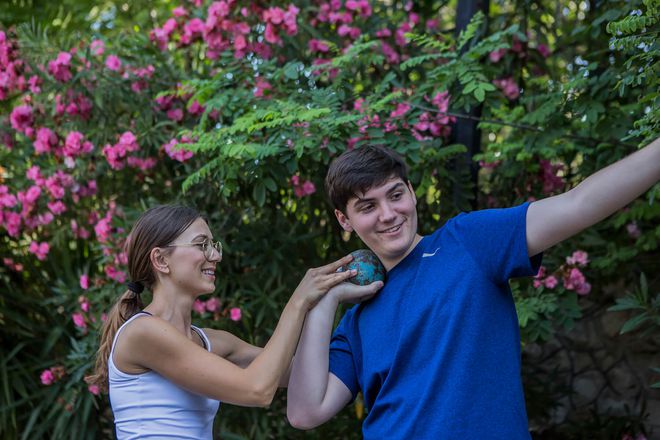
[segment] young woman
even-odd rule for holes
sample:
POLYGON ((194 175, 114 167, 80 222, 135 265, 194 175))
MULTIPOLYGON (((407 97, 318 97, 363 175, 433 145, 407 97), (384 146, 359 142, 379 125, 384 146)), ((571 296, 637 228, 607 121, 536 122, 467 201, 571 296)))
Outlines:
MULTIPOLYGON (((277 388, 288 381, 288 371, 307 311, 331 288, 356 273, 335 271, 350 260, 350 255, 324 267, 308 270, 286 305, 274 333, 264 348, 251 345, 225 331, 198 328, 190 324, 193 301, 201 295, 213 292, 216 266, 222 260, 222 246, 215 241, 205 220, 194 210, 188 207, 167 205, 149 209, 138 219, 127 239, 128 268, 130 279, 127 290, 116 303, 105 322, 97 356, 95 373, 86 380, 109 392, 118 439, 154 438, 211 439, 213 423, 220 401, 245 406, 269 406, 277 388), (139 294, 146 288, 153 293, 153 301, 144 308, 139 294)), ((364 288, 346 287, 343 298, 353 301, 366 299, 375 293, 379 285, 364 288)))

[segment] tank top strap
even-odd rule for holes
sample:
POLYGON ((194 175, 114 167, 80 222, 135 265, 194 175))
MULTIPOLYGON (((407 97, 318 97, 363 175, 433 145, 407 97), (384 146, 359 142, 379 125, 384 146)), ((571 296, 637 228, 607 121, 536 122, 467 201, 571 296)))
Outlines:
POLYGON ((207 351, 211 352, 211 345, 210 341, 204 331, 200 328, 194 325, 191 325, 192 330, 196 332, 200 337, 201 338, 204 345, 204 347, 207 351))
POLYGON ((140 317, 141 316, 152 316, 152 314, 148 312, 144 311, 140 311, 135 314, 120 326, 115 335, 113 341, 111 349, 111 355, 114 350, 117 340, 118 337, 121 332, 125 327, 128 324, 135 319, 140 317))

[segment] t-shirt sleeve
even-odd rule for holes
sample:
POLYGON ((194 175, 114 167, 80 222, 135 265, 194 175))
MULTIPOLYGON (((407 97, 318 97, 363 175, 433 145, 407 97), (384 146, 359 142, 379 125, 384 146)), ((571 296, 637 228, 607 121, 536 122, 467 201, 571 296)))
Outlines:
POLYGON ((489 278, 498 283, 507 282, 509 278, 535 275, 538 271, 542 260, 542 253, 530 258, 527 251, 526 228, 526 214, 530 203, 525 203, 516 207, 501 209, 489 209, 477 211, 455 217, 455 226, 458 238, 475 261, 482 268, 489 278))
POLYGON ((330 345, 329 360, 329 372, 333 374, 343 382, 351 392, 354 400, 359 391, 359 384, 356 371, 353 351, 351 347, 352 333, 353 324, 352 315, 352 311, 348 311, 342 319, 333 334, 330 345))

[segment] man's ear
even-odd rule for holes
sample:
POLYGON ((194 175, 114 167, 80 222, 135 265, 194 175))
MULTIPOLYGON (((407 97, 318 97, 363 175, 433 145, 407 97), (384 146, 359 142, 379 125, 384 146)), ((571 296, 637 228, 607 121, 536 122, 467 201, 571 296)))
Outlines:
POLYGON ((155 248, 151 250, 149 257, 153 268, 158 272, 165 274, 169 274, 170 272, 169 264, 166 257, 160 248, 155 248))
POLYGON ((415 192, 410 181, 408 179, 407 184, 408 188, 411 193, 411 194, 413 198, 415 206, 417 203, 417 201, 416 197, 415 192))
POLYGON ((344 230, 348 232, 352 232, 353 230, 348 218, 344 213, 337 209, 336 210, 335 208, 334 213, 340 225, 344 230))

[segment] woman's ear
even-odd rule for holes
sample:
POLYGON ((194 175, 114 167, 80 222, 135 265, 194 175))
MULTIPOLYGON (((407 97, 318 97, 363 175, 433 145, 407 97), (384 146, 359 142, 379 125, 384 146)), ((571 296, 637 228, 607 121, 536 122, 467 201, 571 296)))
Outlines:
POLYGON ((155 247, 157 248, 152 249, 150 253, 150 261, 153 267, 158 273, 169 274, 170 272, 169 263, 167 258, 165 254, 163 253, 161 248, 155 247))

